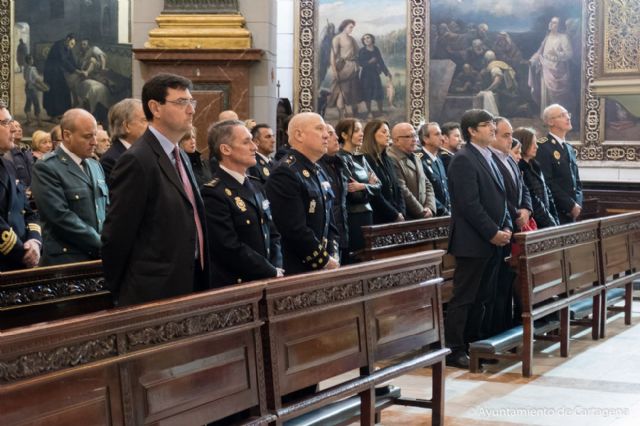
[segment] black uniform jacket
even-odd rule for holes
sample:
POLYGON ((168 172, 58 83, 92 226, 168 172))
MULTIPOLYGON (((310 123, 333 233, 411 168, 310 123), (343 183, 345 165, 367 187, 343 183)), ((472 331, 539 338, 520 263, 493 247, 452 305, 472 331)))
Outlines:
POLYGON ((212 273, 212 286, 216 287, 276 276, 276 267, 282 267, 282 259, 279 235, 272 220, 270 205, 257 178, 246 176, 250 183, 250 188, 242 185, 223 169, 219 169, 212 180, 204 185, 201 191, 205 207, 212 273))
POLYGON ((282 237, 283 265, 286 275, 321 269, 325 266, 330 255, 337 257, 338 249, 338 237, 332 213, 332 204, 334 196, 328 179, 324 171, 298 151, 292 150, 275 168, 267 182, 266 191, 271 207, 275 224, 282 237))

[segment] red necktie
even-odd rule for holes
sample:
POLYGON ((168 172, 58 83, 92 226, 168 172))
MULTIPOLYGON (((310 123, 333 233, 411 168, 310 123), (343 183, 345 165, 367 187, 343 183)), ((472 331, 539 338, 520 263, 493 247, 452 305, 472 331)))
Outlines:
POLYGON ((194 193, 180 156, 178 147, 176 147, 173 152, 176 163, 177 170, 182 182, 184 190, 188 197, 193 209, 194 219, 196 225, 200 262, 202 268, 204 271, 204 264, 203 237, 202 228, 196 205, 194 193))

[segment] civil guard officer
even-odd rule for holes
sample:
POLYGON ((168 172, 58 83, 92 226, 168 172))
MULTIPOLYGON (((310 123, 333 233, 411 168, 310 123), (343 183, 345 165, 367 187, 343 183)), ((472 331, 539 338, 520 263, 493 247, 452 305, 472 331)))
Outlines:
POLYGON ((334 269, 339 267, 339 253, 337 229, 331 213, 333 198, 330 183, 324 172, 316 163, 327 151, 329 135, 324 120, 316 113, 306 112, 295 115, 289 122, 288 133, 291 150, 271 173, 266 185, 266 191, 271 204, 274 221, 282 237, 283 265, 287 274, 292 274, 321 269, 334 269))
POLYGON ((212 269, 212 287, 216 287, 266 278, 283 276, 280 236, 273 225, 270 207, 259 180, 246 174, 248 168, 256 164, 256 146, 243 122, 236 120, 228 120, 214 124, 209 130, 208 139, 209 150, 219 160, 219 168, 210 182, 204 184, 201 191, 206 211, 206 222, 209 233, 210 258, 212 269))

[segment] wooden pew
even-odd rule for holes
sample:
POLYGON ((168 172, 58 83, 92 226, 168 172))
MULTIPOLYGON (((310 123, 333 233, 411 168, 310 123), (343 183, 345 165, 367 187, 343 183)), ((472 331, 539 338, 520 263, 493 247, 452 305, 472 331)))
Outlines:
POLYGON ((442 285, 442 296, 444 304, 452 298, 452 282, 455 265, 455 259, 453 255, 447 254, 450 216, 434 218, 414 220, 362 227, 365 244, 364 248, 359 254, 359 258, 366 261, 380 259, 423 251, 440 249, 445 251, 441 267, 444 281, 442 285))
POLYGON ((602 313, 600 329, 600 337, 606 337, 607 310, 617 311, 621 309, 624 313, 624 320, 627 325, 631 325, 633 294, 633 281, 640 278, 640 211, 607 217, 600 220, 599 237, 601 246, 600 267, 600 282, 602 286, 601 309, 602 313), (607 301, 613 299, 608 296, 617 288, 623 288, 624 307, 620 308, 615 307, 609 307, 607 301))
POLYGON ((113 306, 110 292, 105 287, 101 261, 93 261, 24 270, 5 272, 0 273, 0 330, 44 321, 48 321, 96 311, 109 308, 113 306))
POLYGON ((442 251, 432 251, 346 267, 328 274, 324 272, 288 277, 269 284, 265 290, 266 325, 263 344, 267 360, 267 397, 269 406, 277 415, 279 424, 341 399, 359 394, 361 402, 360 424, 373 425, 375 417, 375 386, 416 368, 433 366, 432 399, 412 401, 405 398, 392 401, 401 404, 432 408, 432 425, 442 424, 444 417, 444 358, 449 352, 444 346, 440 289, 440 267, 442 251), (354 370, 359 370, 359 376, 291 403, 284 402, 283 396, 354 370), (376 370, 375 364, 385 360, 386 367, 376 370), (411 356, 400 359, 396 357, 412 351, 411 356))
POLYGON ((127 308, 115 309, 53 322, 6 330, 0 334, 0 412, 3 426, 30 424, 63 425, 89 424, 100 425, 173 425, 204 424, 249 409, 244 420, 250 424, 267 424, 276 418, 266 411, 262 344, 260 336, 261 321, 258 306, 263 294, 264 282, 224 289, 127 308))
POLYGON ((591 323, 593 339, 599 338, 600 316, 600 299, 602 292, 600 281, 600 248, 598 232, 600 222, 596 219, 537 231, 515 234, 516 243, 520 245, 521 253, 512 255, 511 262, 518 273, 518 287, 522 310, 522 325, 497 336, 470 344, 471 372, 478 372, 480 358, 510 359, 522 361, 522 372, 524 377, 530 377, 532 373, 533 347, 535 328, 534 322, 554 313, 559 313, 559 335, 551 338, 559 341, 561 356, 566 357, 569 351, 569 310, 571 305, 585 299, 591 299, 593 310, 591 323), (511 353, 510 350, 519 347, 523 348, 517 353, 511 353))

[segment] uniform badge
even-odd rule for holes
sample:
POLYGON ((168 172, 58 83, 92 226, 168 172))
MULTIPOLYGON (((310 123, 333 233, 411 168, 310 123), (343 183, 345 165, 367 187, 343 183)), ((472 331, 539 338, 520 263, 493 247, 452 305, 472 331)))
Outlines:
POLYGON ((309 206, 309 212, 310 214, 314 214, 316 209, 316 202, 315 200, 311 200, 309 206))
POLYGON ((268 168, 266 167, 263 168, 263 173, 265 176, 269 176, 270 174, 270 172, 268 168))
POLYGON ((242 212, 246 212, 246 205, 243 200, 239 197, 235 197, 235 202, 237 206, 242 212))
POLYGON ((556 160, 560 160, 561 156, 560 152, 556 150, 553 153, 553 155, 556 160))
POLYGON ((270 205, 270 203, 268 199, 264 199, 262 202, 262 207, 265 211, 269 209, 270 205))
POLYGON ((305 169, 304 171, 303 169, 302 175, 303 173, 304 177, 309 178, 310 176, 310 175, 309 171, 305 169))
POLYGON ((232 194, 231 190, 227 188, 225 188, 225 191, 224 189, 226 195, 229 196, 233 195, 232 194))

